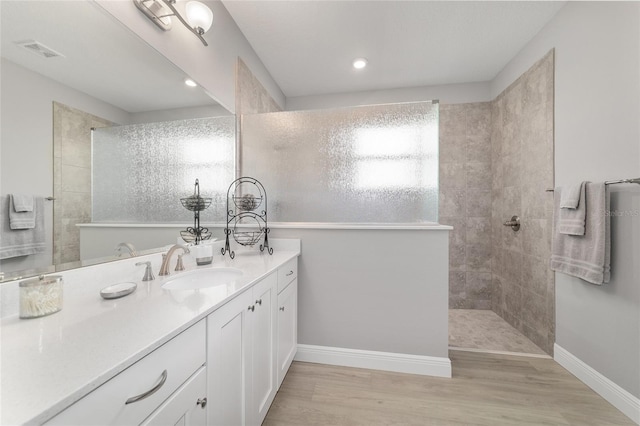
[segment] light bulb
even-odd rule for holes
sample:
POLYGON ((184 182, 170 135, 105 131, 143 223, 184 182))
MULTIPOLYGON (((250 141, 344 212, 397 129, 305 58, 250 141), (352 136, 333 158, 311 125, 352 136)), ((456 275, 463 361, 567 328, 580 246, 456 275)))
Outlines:
POLYGON ((190 1, 185 5, 186 18, 187 22, 195 29, 199 30, 200 34, 206 33, 211 27, 213 19, 213 12, 203 3, 196 1, 190 1))
POLYGON ((185 84, 190 87, 196 87, 197 85, 197 83, 191 79, 190 78, 186 78, 184 81, 185 84))
POLYGON ((357 69, 361 69, 366 67, 368 63, 368 61, 364 58, 358 58, 353 61, 353 67, 357 69))

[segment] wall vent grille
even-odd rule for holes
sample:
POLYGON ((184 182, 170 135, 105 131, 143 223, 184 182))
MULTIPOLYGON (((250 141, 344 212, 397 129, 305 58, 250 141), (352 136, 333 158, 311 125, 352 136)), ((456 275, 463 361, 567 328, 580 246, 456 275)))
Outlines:
POLYGON ((37 55, 45 58, 64 57, 62 54, 52 49, 37 41, 33 40, 27 40, 23 41, 16 42, 16 44, 37 55))

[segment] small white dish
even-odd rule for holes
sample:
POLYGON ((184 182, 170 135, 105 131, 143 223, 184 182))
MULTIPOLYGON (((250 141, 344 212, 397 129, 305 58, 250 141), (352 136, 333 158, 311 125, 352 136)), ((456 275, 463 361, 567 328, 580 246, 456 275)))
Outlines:
POLYGON ((101 297, 105 299, 114 299, 123 297, 135 291, 137 287, 137 284, 133 282, 124 282, 103 288, 100 292, 101 297))

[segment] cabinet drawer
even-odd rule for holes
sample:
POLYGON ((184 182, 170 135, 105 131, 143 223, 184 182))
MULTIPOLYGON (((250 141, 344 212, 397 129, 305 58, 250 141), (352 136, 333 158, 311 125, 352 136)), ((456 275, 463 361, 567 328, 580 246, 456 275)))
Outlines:
POLYGON ((188 329, 114 377, 50 420, 47 425, 139 424, 146 418, 196 371, 206 362, 206 328, 204 319, 188 329), (133 402, 134 398, 145 394, 149 394, 133 402))
POLYGON ((297 257, 292 259, 283 265, 278 269, 278 293, 285 289, 293 280, 297 278, 297 257))

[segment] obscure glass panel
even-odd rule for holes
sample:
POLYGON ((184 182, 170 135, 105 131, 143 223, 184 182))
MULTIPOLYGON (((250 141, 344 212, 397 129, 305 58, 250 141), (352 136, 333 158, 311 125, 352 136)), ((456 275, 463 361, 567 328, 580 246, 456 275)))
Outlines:
POLYGON ((241 174, 256 178, 264 184, 268 195, 269 220, 280 222, 383 223, 408 223, 437 222, 438 200, 438 104, 429 102, 345 108, 246 115, 242 117, 241 174))
POLYGON ((93 157, 92 190, 93 222, 140 223, 183 223, 193 221, 193 214, 181 205, 180 199, 193 194, 195 179, 199 179, 201 196, 214 198, 211 206, 201 213, 201 222, 223 221, 226 216, 226 193, 228 186, 234 179, 235 139, 235 116, 128 125, 97 129, 93 131, 92 152, 93 157))

